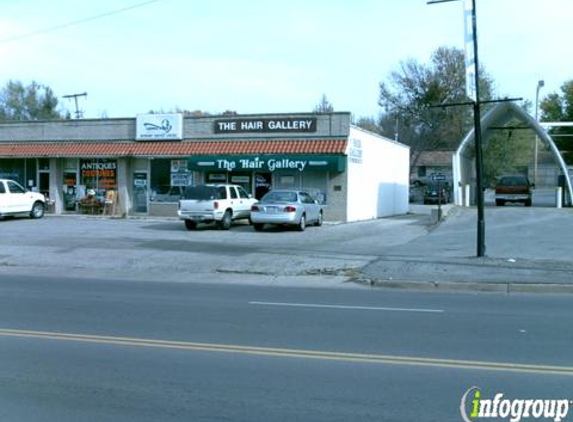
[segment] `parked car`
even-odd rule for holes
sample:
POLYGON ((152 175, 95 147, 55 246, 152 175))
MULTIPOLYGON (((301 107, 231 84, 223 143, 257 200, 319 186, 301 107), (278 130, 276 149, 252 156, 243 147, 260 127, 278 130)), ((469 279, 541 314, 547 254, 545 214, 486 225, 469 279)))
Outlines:
POLYGON ((424 204, 445 204, 450 202, 451 197, 451 193, 449 188, 449 184, 445 183, 438 183, 434 182, 427 185, 424 195, 424 204))
POLYGON ((37 192, 28 191, 18 183, 12 180, 0 179, 0 217, 10 216, 22 214, 27 214, 32 218, 41 218, 44 216, 45 204, 45 196, 37 192))
POLYGON ((231 227, 232 221, 242 219, 249 219, 251 207, 256 201, 252 196, 248 194, 241 186, 226 184, 209 184, 190 187, 185 188, 183 196, 179 201, 178 214, 179 218, 184 220, 186 228, 189 230, 195 229, 198 223, 217 223, 221 229, 227 230, 231 227))
POLYGON ((264 195, 259 202, 255 203, 251 208, 251 214, 250 218, 254 228, 258 231, 262 230, 265 224, 295 226, 299 231, 303 231, 308 223, 313 223, 317 226, 321 226, 323 222, 323 206, 310 196, 307 192, 295 190, 273 190, 264 195))
POLYGON ((532 189, 534 186, 525 175, 506 175, 501 177, 496 186, 495 193, 495 201, 497 206, 502 206, 509 202, 521 202, 526 206, 532 206, 532 189))

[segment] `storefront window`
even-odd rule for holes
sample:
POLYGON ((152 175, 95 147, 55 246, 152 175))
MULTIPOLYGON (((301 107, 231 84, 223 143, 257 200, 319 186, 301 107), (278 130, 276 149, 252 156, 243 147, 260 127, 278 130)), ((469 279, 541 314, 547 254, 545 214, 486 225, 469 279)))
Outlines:
POLYGON ((0 178, 5 179, 10 179, 16 181, 22 185, 26 185, 26 159, 0 159, 0 178))
POLYGON ((49 170, 50 168, 49 164, 50 160, 47 158, 41 158, 39 159, 38 160, 38 169, 41 170, 49 170))
POLYGON ((153 202, 177 202, 180 198, 186 187, 193 185, 193 173, 188 168, 188 161, 177 159, 153 159, 150 166, 151 170, 150 182, 151 186, 150 199, 153 202))
POLYGON ((321 204, 327 204, 328 199, 326 194, 327 188, 327 180, 325 172, 315 171, 308 171, 303 174, 301 181, 301 188, 308 193, 321 204))
POLYGON ((293 189, 298 187, 300 183, 299 178, 296 174, 279 174, 275 177, 275 181, 277 188, 282 189, 293 189))
POLYGON ((103 193, 109 189, 117 189, 117 160, 99 159, 86 159, 84 160, 80 160, 81 184, 84 185, 87 190, 91 189, 95 190, 98 194, 103 193))
POLYGON ((230 183, 241 186, 244 190, 250 193, 252 192, 251 175, 250 173, 242 173, 244 174, 238 173, 240 174, 231 174, 230 177, 230 183))
POLYGON ((117 191, 117 160, 109 159, 80 159, 80 183, 75 193, 81 208, 82 204, 84 205, 89 204, 92 208, 93 213, 93 204, 97 203, 98 207, 103 206, 108 191, 112 190, 117 191))
POLYGON ((272 189, 272 173, 255 173, 254 177, 255 179, 255 199, 261 199, 266 193, 272 189))
POLYGON ((170 188, 170 168, 171 164, 169 159, 151 159, 150 162, 150 186, 153 197, 153 192, 161 192, 170 188))

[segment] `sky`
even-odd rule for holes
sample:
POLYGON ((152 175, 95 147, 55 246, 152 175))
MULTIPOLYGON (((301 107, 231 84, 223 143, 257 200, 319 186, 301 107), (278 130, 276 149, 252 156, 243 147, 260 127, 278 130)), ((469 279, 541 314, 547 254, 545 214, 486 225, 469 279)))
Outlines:
MULTIPOLYGON (((216 115, 230 109, 242 114, 311 112, 325 94, 336 111, 349 111, 356 117, 377 116, 381 110, 378 104, 379 86, 404 60, 413 59, 428 64, 432 54, 440 45, 464 49, 463 3, 459 1, 430 5, 423 0, 135 0, 0 0, 0 88, 10 80, 33 81, 49 86, 59 97, 86 92, 87 96, 78 99, 85 118, 130 117, 151 111, 200 110, 216 115)), ((539 97, 559 91, 562 84, 573 77, 573 55, 569 52, 573 34, 573 0, 476 0, 479 61, 493 78, 498 96, 521 97, 534 102, 538 80, 545 80, 539 97)), ((60 97, 60 107, 74 113, 74 102, 60 97)))

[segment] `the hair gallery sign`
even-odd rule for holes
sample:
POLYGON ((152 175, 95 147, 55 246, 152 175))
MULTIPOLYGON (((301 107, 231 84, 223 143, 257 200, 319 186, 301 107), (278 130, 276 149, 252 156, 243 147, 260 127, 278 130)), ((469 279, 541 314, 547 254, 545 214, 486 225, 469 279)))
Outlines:
POLYGON ((234 172, 252 171, 273 172, 279 170, 285 170, 302 172, 306 170, 328 170, 338 172, 344 171, 345 167, 345 157, 341 155, 304 155, 286 154, 284 155, 228 155, 206 156, 195 156, 189 158, 189 168, 194 170, 205 171, 219 171, 234 172))
POLYGON ((311 133, 317 131, 317 119, 313 117, 289 118, 273 118, 243 119, 233 119, 215 120, 214 125, 214 133, 219 134, 246 133, 300 132, 311 133))
POLYGON ((169 140, 181 140, 183 137, 183 115, 179 113, 173 114, 140 114, 136 116, 136 140, 142 141, 169 140))

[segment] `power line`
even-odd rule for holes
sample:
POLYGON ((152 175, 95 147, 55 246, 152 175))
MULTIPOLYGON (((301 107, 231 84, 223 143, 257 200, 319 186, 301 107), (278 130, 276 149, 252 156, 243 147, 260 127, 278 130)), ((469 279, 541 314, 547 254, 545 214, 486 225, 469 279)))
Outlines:
POLYGON ((78 25, 124 12, 130 10, 148 5, 154 3, 158 2, 163 0, 150 0, 145 2, 140 3, 130 6, 119 9, 114 10, 97 15, 92 16, 63 24, 43 29, 26 34, 20 35, 6 39, 0 40, 0 43, 6 43, 16 41, 33 37, 39 35, 55 31, 69 27, 78 25))

